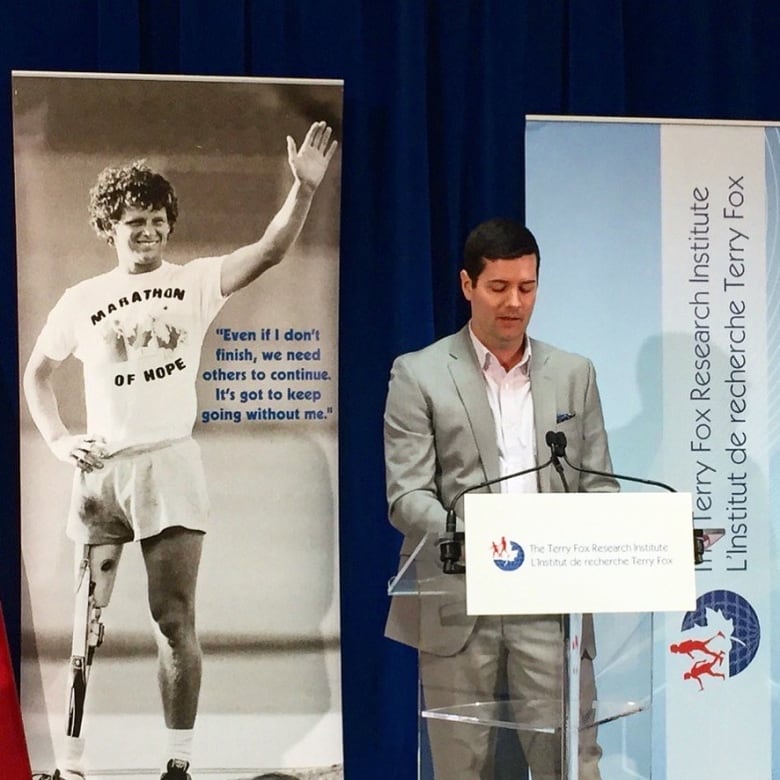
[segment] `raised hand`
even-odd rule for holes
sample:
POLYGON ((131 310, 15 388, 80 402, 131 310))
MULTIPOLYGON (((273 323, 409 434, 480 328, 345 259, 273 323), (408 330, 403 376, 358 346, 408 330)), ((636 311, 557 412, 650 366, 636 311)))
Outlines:
POLYGON ((330 141, 333 129, 324 121, 312 123, 299 149, 291 136, 287 136, 288 161, 294 177, 303 185, 314 189, 318 187, 338 146, 338 141, 330 141))

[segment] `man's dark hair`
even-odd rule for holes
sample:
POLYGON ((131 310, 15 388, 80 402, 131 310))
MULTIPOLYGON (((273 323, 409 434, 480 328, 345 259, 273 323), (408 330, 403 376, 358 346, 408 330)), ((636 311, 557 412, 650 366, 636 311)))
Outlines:
POLYGON ((474 285, 485 266, 485 260, 512 259, 531 254, 536 256, 536 270, 538 276, 540 261, 540 252, 535 238, 529 229, 514 220, 505 218, 494 218, 481 223, 469 233, 464 246, 464 268, 474 285))
POLYGON ((91 224, 97 235, 112 245, 113 241, 111 234, 112 225, 120 220, 126 208, 132 208, 158 210, 165 207, 169 227, 172 231, 178 215, 178 200, 172 185, 165 177, 151 169, 144 160, 137 160, 124 166, 106 168, 99 174, 96 184, 90 191, 89 211, 91 224))

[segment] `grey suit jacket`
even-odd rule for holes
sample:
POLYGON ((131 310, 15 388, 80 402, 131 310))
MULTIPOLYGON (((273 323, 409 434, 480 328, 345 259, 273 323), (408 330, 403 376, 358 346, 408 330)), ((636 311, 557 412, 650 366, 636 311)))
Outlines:
MULTIPOLYGON (((461 489, 500 476, 496 432, 483 377, 467 327, 417 352, 400 356, 393 364, 384 418, 386 477, 390 521, 404 536, 400 559, 408 557, 425 534, 441 535, 445 530, 446 508, 461 489)), ((564 431, 567 439, 567 458, 574 464, 602 471, 612 471, 594 368, 589 360, 532 339, 530 373, 538 458, 545 461, 549 448, 544 440, 547 430, 564 431)), ((441 655, 452 655, 461 650, 472 631, 476 618, 465 615, 465 592, 462 575, 453 575, 453 594, 442 597, 395 597, 392 601, 385 635, 425 651, 441 655)), ((619 487, 614 479, 581 474, 564 465, 570 491, 615 491, 619 487)), ((539 492, 562 491, 561 481, 546 468, 538 475, 539 492)), ((583 648, 592 657, 595 653, 591 620, 587 620, 583 632, 583 648)), ((431 567, 438 550, 430 544, 426 549, 431 567)), ((489 489, 500 493, 500 484, 489 489)), ((462 518, 462 501, 457 512, 462 518)))

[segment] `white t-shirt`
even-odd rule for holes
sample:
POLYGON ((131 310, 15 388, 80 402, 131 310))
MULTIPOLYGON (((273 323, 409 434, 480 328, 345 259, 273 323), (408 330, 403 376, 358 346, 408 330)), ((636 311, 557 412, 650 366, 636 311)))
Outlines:
POLYGON ((72 354, 83 363, 88 433, 105 438, 110 452, 133 446, 190 436, 197 412, 195 385, 203 341, 208 327, 226 300, 221 292, 220 279, 223 258, 200 258, 180 266, 165 262, 151 273, 129 274, 118 267, 107 273, 86 280, 66 290, 51 312, 38 339, 38 346, 47 357, 60 361, 72 354))

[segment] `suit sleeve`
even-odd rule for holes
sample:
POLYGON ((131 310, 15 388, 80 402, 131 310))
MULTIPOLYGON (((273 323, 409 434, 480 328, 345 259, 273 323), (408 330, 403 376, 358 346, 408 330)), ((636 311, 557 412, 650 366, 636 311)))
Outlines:
POLYGON ((439 497, 439 484, 440 470, 437 457, 431 403, 409 365, 407 357, 402 356, 393 363, 384 417, 384 440, 387 494, 390 522, 405 535, 419 538, 427 532, 442 534, 445 527, 446 511, 439 497))
MULTIPOLYGON (((585 389, 582 457, 578 466, 604 472, 613 472, 599 392, 597 386, 595 370, 591 362, 587 360, 587 373, 585 389)), ((619 492, 619 484, 614 478, 588 474, 579 474, 579 492, 619 492)))

